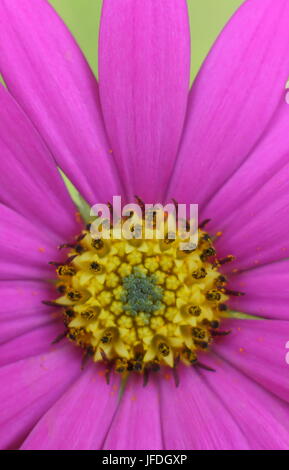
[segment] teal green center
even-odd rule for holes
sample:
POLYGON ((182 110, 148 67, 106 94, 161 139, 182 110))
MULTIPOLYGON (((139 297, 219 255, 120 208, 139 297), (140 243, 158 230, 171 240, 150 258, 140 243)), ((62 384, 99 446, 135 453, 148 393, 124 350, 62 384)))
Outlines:
POLYGON ((134 316, 141 312, 149 316, 162 307, 161 301, 163 297, 163 291, 160 287, 156 285, 155 277, 146 275, 134 267, 133 273, 123 279, 123 286, 124 292, 121 300, 123 304, 124 309, 134 316))

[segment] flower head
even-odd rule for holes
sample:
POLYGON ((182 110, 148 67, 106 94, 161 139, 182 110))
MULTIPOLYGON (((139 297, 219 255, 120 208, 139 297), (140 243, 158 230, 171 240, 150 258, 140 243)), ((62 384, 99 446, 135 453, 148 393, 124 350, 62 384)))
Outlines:
POLYGON ((190 39, 186 0, 103 0, 99 47, 99 86, 72 36, 45 0, 0 0, 0 69, 7 88, 0 87, 1 206, 1 296, 0 395, 2 403, 0 441, 2 448, 45 449, 288 449, 288 365, 285 360, 288 341, 288 133, 288 109, 284 87, 289 74, 288 31, 289 6, 287 0, 246 0, 224 29, 189 91, 190 39), (138 193, 138 204, 175 201, 199 204, 201 220, 199 245, 180 254, 178 240, 94 240, 68 195, 58 168, 72 181, 88 204, 111 201, 119 193, 127 203, 138 193), (243 319, 235 311, 247 313, 243 319))

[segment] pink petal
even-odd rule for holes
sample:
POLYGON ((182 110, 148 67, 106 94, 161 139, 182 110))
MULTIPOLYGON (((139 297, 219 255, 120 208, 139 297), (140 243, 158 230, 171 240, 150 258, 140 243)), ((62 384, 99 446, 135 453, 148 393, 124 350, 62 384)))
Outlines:
POLYGON ((131 376, 126 386, 119 406, 102 449, 111 450, 154 450, 163 448, 160 410, 159 393, 155 379, 150 380, 147 386, 143 388, 143 377, 139 376, 137 377, 131 376))
MULTIPOLYGON (((0 320, 0 345, 14 338, 17 339, 18 336, 29 332, 36 331, 40 327, 51 324, 53 319, 47 308, 47 312, 42 315, 34 316, 26 316, 18 318, 13 318, 5 320, 0 320)), ((58 325, 58 334, 64 330, 64 326, 61 327, 61 321, 58 325)), ((47 344, 48 347, 57 335, 51 337, 47 344)), ((57 318, 57 314, 58 313, 54 312, 54 319, 57 318)), ((60 312, 58 317, 61 318, 60 312)))
POLYGON ((289 253, 289 241, 288 237, 289 225, 288 211, 289 207, 289 160, 281 169, 271 176, 271 178, 260 187, 259 191, 224 222, 219 227, 223 234, 216 244, 219 255, 232 254, 236 257, 236 261, 226 266, 226 271, 250 269, 250 268, 280 260, 288 257, 289 253))
POLYGON ((23 441, 33 427, 41 417, 58 399, 73 382, 80 373, 80 356, 75 347, 69 346, 48 354, 33 357, 16 362, 0 368, 0 380, 1 384, 0 393, 1 408, 0 415, 0 448, 17 448, 23 441))
POLYGON ((230 366, 221 359, 213 359, 210 354, 206 359, 206 364, 212 367, 217 371, 213 374, 205 371, 201 371, 202 376, 215 395, 220 399, 230 412, 241 430, 245 435, 251 449, 256 450, 273 450, 288 449, 289 445, 289 408, 287 404, 278 399, 234 368, 230 366))
MULTIPOLYGON (((42 337, 45 331, 49 331, 54 328, 58 328, 58 333, 51 335, 46 346, 50 344, 53 339, 63 330, 63 325, 61 322, 61 316, 59 308, 52 307, 42 304, 42 300, 51 300, 57 298, 57 293, 55 287, 49 283, 23 280, 17 281, 10 281, 6 280, 0 283, 0 296, 1 300, 0 309, 0 342, 6 342, 14 337, 16 343, 20 334, 19 341, 25 347, 32 351, 36 340, 29 342, 25 340, 31 333, 31 337, 38 334, 42 337), (43 334, 40 335, 38 328, 43 326, 43 334), (60 323, 54 321, 59 319, 60 323)), ((21 347, 17 347, 11 354, 20 354, 21 347)), ((10 352, 10 345, 14 344, 14 340, 6 344, 10 352)), ((2 346, 6 351, 6 345, 2 346)), ((2 358, 2 353, 1 356, 0 363, 2 358)))
POLYGON ((234 320, 227 320, 224 324, 224 329, 231 329, 231 334, 220 340, 214 347, 217 354, 222 356, 229 362, 269 391, 286 401, 289 401, 289 365, 286 361, 286 354, 289 352, 286 346, 289 340, 289 322, 274 320, 234 320))
POLYGON ((76 222, 75 214, 76 209, 70 198, 54 162, 46 147, 26 116, 4 87, 0 84, 0 150, 1 154, 0 167, 0 200, 26 217, 43 230, 57 234, 61 240, 74 235, 82 229, 76 222))
POLYGON ((281 100, 275 113, 269 125, 261 139, 246 160, 213 197, 204 210, 203 215, 204 218, 212 218, 211 226, 218 231, 220 225, 226 224, 226 220, 231 218, 232 214, 238 219, 237 215, 240 207, 246 204, 274 174, 278 172, 288 163, 289 145, 288 123, 289 119, 289 107, 285 99, 285 93, 283 93, 281 100))
POLYGON ((43 300, 51 300, 57 297, 55 287, 51 284, 38 281, 29 281, 25 280, 11 281, 6 280, 0 283, 0 296, 1 300, 0 305, 0 321, 13 318, 17 319, 31 316, 35 318, 39 316, 41 317, 48 312, 51 314, 56 310, 54 308, 50 308, 40 302, 43 300))
POLYGON ((283 92, 282 100, 266 133, 246 161, 215 196, 203 212, 202 218, 213 218, 207 229, 213 232, 219 230, 224 233, 216 245, 220 254, 233 253, 237 258, 236 262, 227 266, 226 270, 246 269, 288 257, 289 247, 287 242, 289 193, 288 186, 289 162, 288 156, 289 150, 288 124, 289 114, 289 109, 283 92))
POLYGON ((289 15, 289 3, 285 0, 262 0, 264 1, 252 0, 243 4, 224 29, 205 62, 192 88, 189 104, 187 121, 179 156, 167 196, 174 197, 181 202, 204 204, 225 182, 247 157, 267 126, 281 98, 289 73, 289 57, 288 53, 289 35, 288 23, 289 15))
MULTIPOLYGON (((61 313, 59 308, 49 307, 41 302, 44 300, 54 300, 58 295, 55 287, 50 283, 23 280, 19 281, 11 281, 5 280, 0 283, 0 296, 1 300, 0 311, 0 343, 6 343, 10 340, 15 339, 16 344, 19 338, 21 345, 23 340, 23 347, 33 351, 33 349, 36 339, 25 344, 25 338, 37 336, 39 326, 44 330, 50 331, 49 329, 58 328, 57 333, 51 335, 46 343, 46 348, 48 348, 53 340, 64 330, 61 313), (59 320, 56 325, 54 321, 59 320)), ((16 355, 20 354, 19 359, 21 358, 21 346, 12 351, 13 347, 8 344, 7 349, 16 355)), ((3 358, 1 353, 0 363, 3 358)), ((2 349, 6 350, 6 344, 2 349)))
POLYGON ((23 444, 22 449, 27 450, 61 450, 65 449, 72 450, 95 450, 100 448, 104 439, 115 412, 118 400, 119 380, 115 376, 111 385, 107 385, 104 375, 104 368, 95 364, 91 364, 86 371, 82 373, 78 380, 55 404, 43 417, 35 427, 23 444))
POLYGON ((0 204, 0 218, 1 222, 0 239, 0 252, 1 268, 0 279, 8 280, 19 279, 51 279, 55 276, 54 269, 48 265, 49 261, 54 261, 61 260, 62 256, 57 249, 60 240, 43 229, 42 230, 12 210, 0 204))
MULTIPOLYGON (((6 342, 0 345, 0 366, 1 366, 24 359, 28 357, 55 350, 57 346, 52 345, 52 341, 61 333, 64 331, 64 325, 59 321, 55 321, 38 326, 33 325, 33 330, 17 335, 18 324, 15 324, 15 331, 13 331, 14 339, 8 341, 6 337, 6 342)), ((2 322, 0 322, 1 331, 1 335, 3 338, 2 326, 2 322)), ((18 318, 17 323, 21 322, 18 318)), ((66 344, 64 341, 61 346, 66 344)))
POLYGON ((189 86, 190 40, 187 7, 185 0, 125 0, 121 2, 105 0, 103 6, 100 34, 99 53, 99 70, 100 96, 107 130, 116 159, 130 197, 137 194, 148 202, 161 202, 168 179, 172 170, 178 147, 184 120, 189 86))
POLYGON ((87 200, 95 204, 100 197, 102 202, 110 200, 112 195, 119 193, 113 162, 105 135, 99 107, 99 100, 97 83, 83 55, 66 27, 48 3, 43 0, 2 0, 0 7, 0 69, 8 88, 35 124, 54 156, 58 164, 79 189, 87 200))
POLYGON ((167 380, 160 380, 161 390, 161 409, 163 428, 163 434, 165 449, 176 450, 217 450, 248 449, 249 447, 246 437, 242 432, 227 408, 210 388, 203 377, 194 369, 183 366, 180 370, 180 384, 177 389, 171 375, 167 375, 167 380))
POLYGON ((258 268, 243 272, 231 277, 229 287, 235 290, 244 292, 246 294, 241 297, 232 297, 229 303, 231 308, 238 311, 267 318, 289 320, 289 261, 287 261, 269 264, 258 268))

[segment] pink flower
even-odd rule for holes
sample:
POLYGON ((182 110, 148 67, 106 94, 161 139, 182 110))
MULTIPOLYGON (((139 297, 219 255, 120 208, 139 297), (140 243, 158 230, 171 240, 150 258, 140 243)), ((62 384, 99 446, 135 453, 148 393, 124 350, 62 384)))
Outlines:
POLYGON ((65 26, 45 0, 0 0, 0 68, 8 89, 0 88, 1 202, 0 250, 1 254, 0 441, 2 448, 45 449, 284 449, 289 447, 289 365, 285 362, 289 338, 288 195, 289 108, 285 98, 285 84, 289 74, 289 5, 287 0, 247 0, 230 21, 214 45, 189 93, 190 41, 186 0, 104 0, 99 45, 99 88, 81 52, 65 26), (61 168, 89 203, 105 202, 120 194, 129 201, 136 192, 147 202, 175 200, 185 203, 199 203, 203 219, 210 218, 209 231, 223 233, 216 243, 219 256, 234 254, 237 260, 222 269, 230 278, 230 288, 245 291, 246 295, 230 301, 231 308, 263 319, 228 319, 223 324, 232 334, 215 342, 205 362, 217 372, 181 366, 179 387, 163 372, 153 375, 147 387, 142 387, 142 376, 132 374, 120 402, 118 396, 120 378, 113 373, 109 387, 103 378, 104 366, 92 362, 81 372, 79 350, 65 340, 51 347, 51 340, 64 330, 55 309, 41 304, 41 300, 55 297, 49 261, 61 259, 57 246, 72 239, 82 229, 75 216, 75 210, 56 167, 61 168))

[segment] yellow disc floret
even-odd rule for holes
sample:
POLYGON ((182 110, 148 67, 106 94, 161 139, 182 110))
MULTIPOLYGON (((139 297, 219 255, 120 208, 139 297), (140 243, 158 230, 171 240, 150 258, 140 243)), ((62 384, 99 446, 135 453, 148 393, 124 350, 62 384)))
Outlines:
POLYGON ((62 296, 57 299, 56 303, 64 307, 64 317, 68 338, 86 351, 96 361, 103 361, 113 365, 117 372, 156 370, 162 365, 174 367, 179 360, 188 365, 196 363, 198 351, 203 351, 207 349, 217 328, 228 297, 225 287, 226 279, 219 272, 211 239, 205 231, 199 229, 199 243, 196 249, 180 251, 181 238, 160 240, 156 239, 94 239, 89 230, 84 230, 69 254, 69 263, 57 267, 58 286, 62 296))

